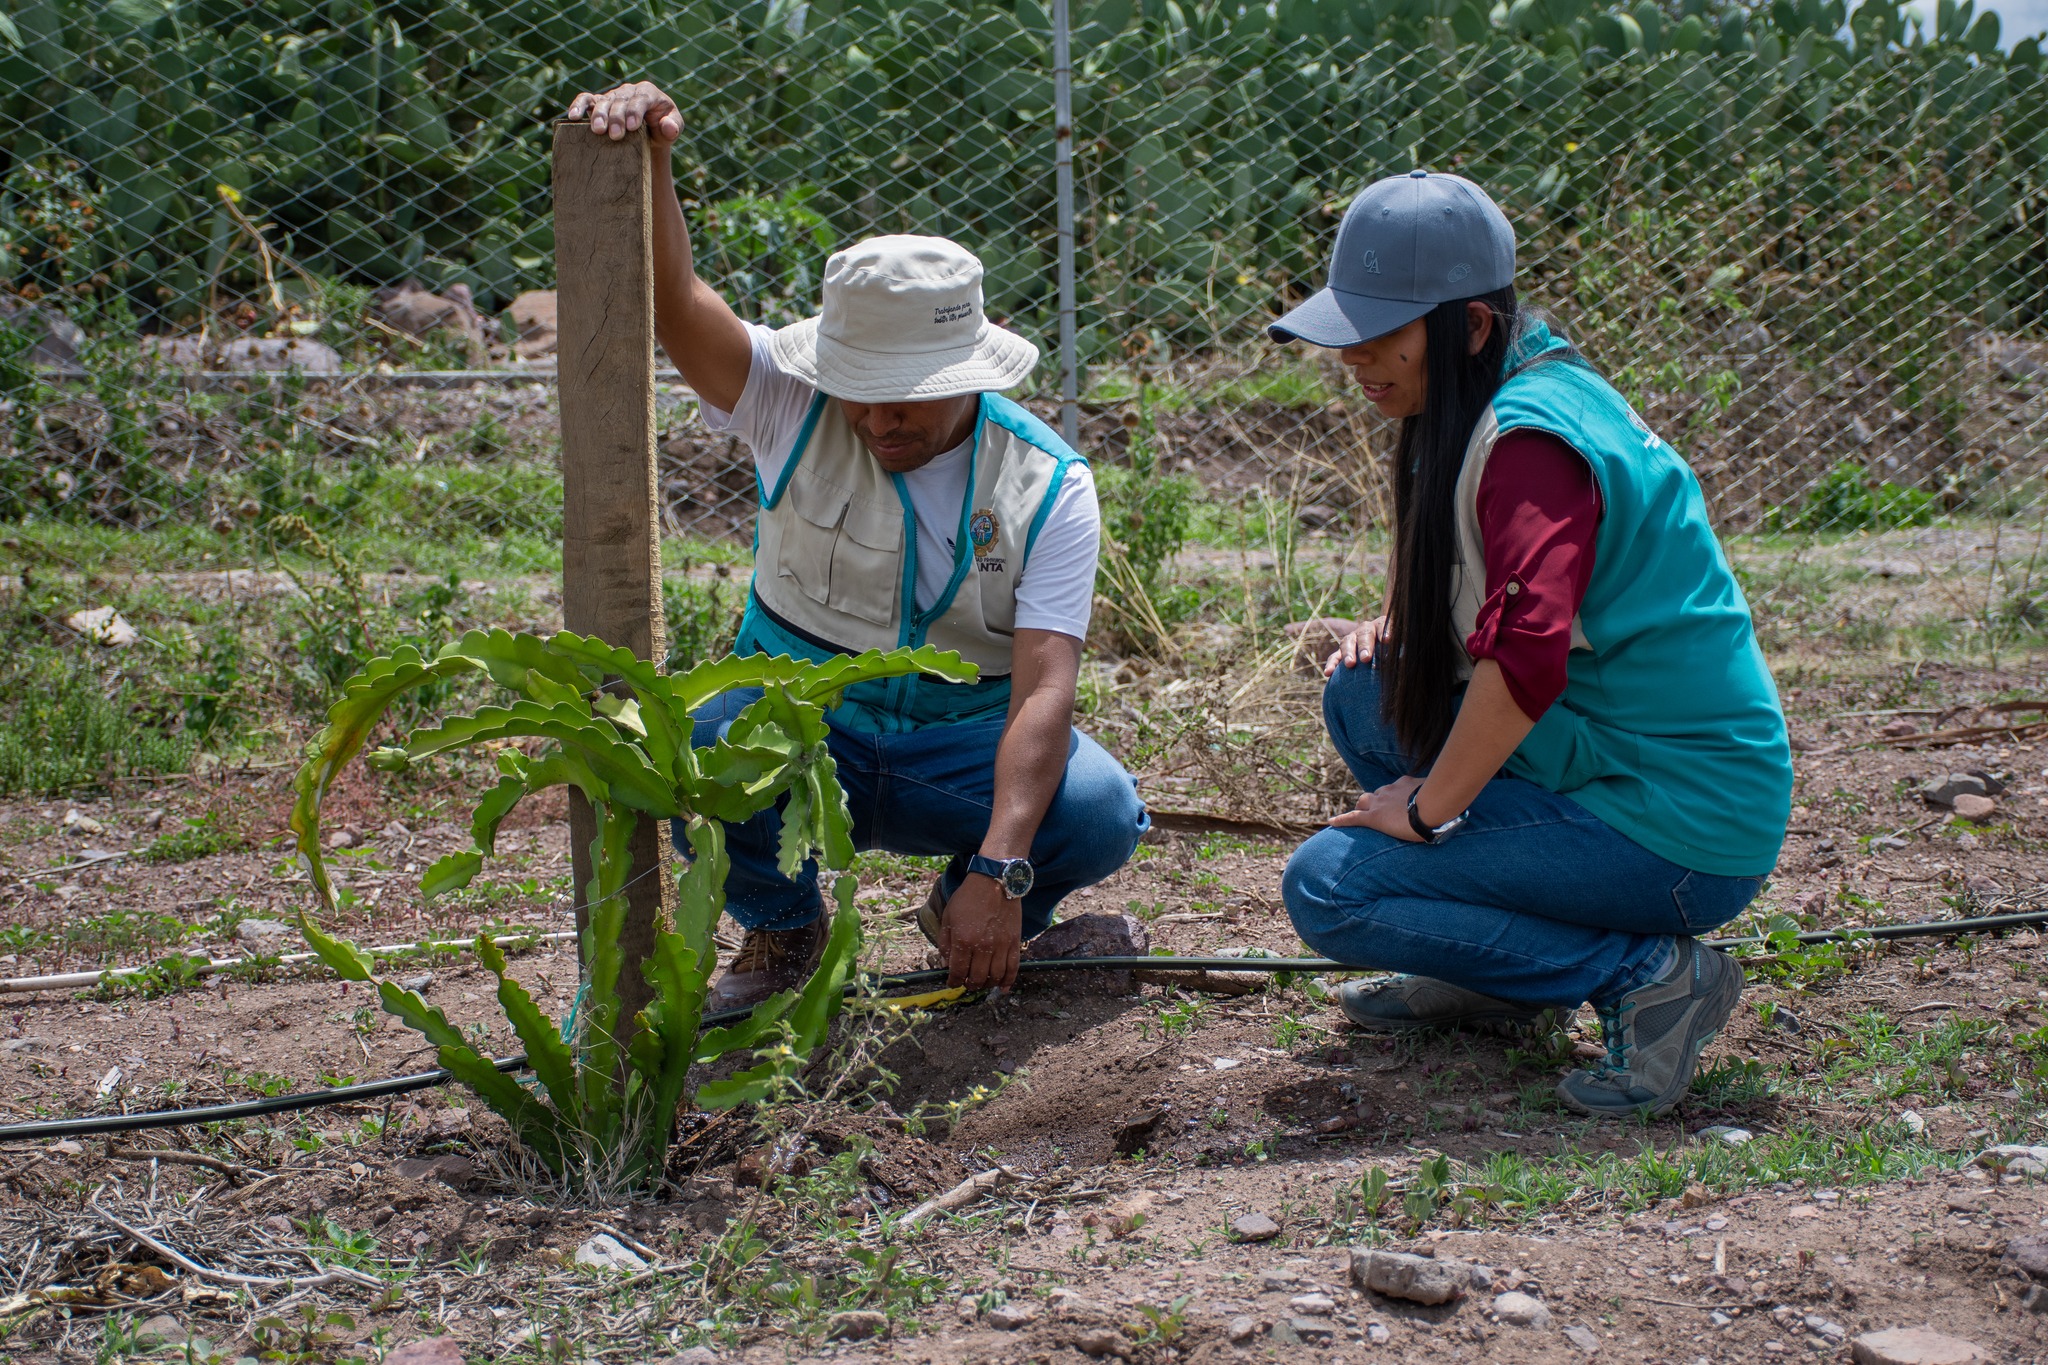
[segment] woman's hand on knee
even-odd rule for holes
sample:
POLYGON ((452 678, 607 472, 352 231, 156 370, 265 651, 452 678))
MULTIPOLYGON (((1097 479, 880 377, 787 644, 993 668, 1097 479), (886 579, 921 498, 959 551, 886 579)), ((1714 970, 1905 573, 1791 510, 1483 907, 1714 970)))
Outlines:
POLYGON ((1353 810, 1330 818, 1329 826, 1370 828, 1406 842, 1422 842, 1409 821, 1407 808, 1411 793, 1421 786, 1423 778, 1408 775, 1362 795, 1353 810))
POLYGON ((1348 669, 1361 663, 1370 664, 1378 644, 1385 636, 1388 617, 1381 615, 1363 623, 1342 638, 1338 647, 1326 661, 1324 672, 1326 677, 1332 676, 1340 664, 1348 669))

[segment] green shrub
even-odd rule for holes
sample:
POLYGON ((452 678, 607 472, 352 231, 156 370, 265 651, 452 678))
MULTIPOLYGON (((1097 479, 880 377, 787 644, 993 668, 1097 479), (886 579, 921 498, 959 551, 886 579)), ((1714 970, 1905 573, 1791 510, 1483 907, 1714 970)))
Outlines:
POLYGON ((1765 529, 1818 532, 1842 532, 1928 525, 1936 518, 1941 507, 1935 495, 1888 481, 1873 480, 1862 465, 1846 462, 1835 466, 1807 495, 1797 509, 1788 514, 1775 507, 1766 510, 1765 529))
POLYGON ((135 685, 117 675, 110 679, 90 660, 47 645, 18 646, 0 665, 0 794, 58 795, 98 787, 120 778, 183 771, 191 760, 196 741, 172 722, 151 713, 135 685))

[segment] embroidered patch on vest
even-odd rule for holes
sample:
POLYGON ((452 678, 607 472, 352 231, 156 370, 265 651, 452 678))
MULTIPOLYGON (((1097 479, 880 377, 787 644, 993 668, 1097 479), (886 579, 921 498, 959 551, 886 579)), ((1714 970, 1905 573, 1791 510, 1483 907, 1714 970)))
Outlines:
POLYGON ((968 530, 976 558, 985 558, 994 552, 1000 535, 1000 524, 992 509, 978 509, 969 517, 968 530))

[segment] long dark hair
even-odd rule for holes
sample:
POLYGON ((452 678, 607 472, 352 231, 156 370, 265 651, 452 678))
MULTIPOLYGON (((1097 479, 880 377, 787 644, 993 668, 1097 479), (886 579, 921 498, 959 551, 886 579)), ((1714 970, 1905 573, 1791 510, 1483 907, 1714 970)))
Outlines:
POLYGON ((1490 333, 1476 354, 1471 353, 1467 299, 1440 304, 1426 315, 1424 411, 1403 421, 1394 455, 1393 477, 1396 536, 1385 670, 1390 683, 1382 692, 1383 714, 1418 767, 1435 759, 1451 728, 1459 656, 1451 622, 1451 576, 1458 557, 1454 497, 1470 436, 1499 387, 1517 313, 1516 295, 1512 287, 1476 297, 1494 313, 1490 333))

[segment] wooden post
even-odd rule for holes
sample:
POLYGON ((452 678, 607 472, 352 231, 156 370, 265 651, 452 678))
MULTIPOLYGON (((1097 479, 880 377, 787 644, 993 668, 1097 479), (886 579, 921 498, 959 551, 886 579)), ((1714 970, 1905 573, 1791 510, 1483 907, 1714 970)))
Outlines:
MULTIPOLYGON (((562 122, 556 125, 553 171, 558 303, 558 374, 564 496, 564 626, 660 663, 665 654, 655 438, 651 168, 648 138, 638 131, 617 142, 591 134, 588 123, 562 122)), ((650 953, 670 889, 661 868, 667 853, 667 823, 642 816, 631 845, 633 864, 621 941, 621 1047, 651 992, 638 966, 650 953)), ((595 821, 587 801, 570 791, 570 833, 577 925, 585 926, 595 821)))

